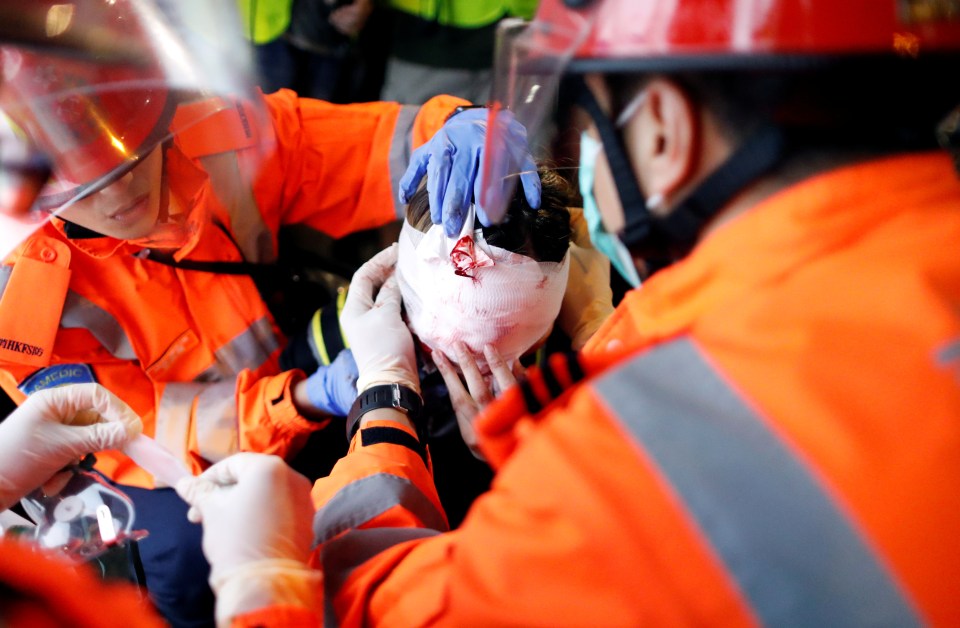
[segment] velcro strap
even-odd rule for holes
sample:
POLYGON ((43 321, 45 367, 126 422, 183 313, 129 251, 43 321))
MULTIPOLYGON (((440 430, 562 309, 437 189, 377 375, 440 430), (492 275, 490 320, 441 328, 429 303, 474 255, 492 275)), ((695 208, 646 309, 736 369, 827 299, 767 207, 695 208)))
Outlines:
POLYGON ((403 446, 415 452, 423 459, 426 464, 427 459, 424 445, 417 441, 417 439, 404 430, 390 427, 376 426, 362 429, 360 433, 361 439, 361 443, 364 447, 377 444, 391 444, 403 446))

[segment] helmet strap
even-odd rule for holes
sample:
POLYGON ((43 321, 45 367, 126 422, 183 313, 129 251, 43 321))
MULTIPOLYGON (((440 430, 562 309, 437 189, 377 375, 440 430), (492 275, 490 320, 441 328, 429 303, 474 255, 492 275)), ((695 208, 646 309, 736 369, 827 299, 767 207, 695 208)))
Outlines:
POLYGON ((664 243, 669 243, 685 253, 691 249, 696 242, 703 227, 727 205, 732 198, 754 182, 771 171, 782 162, 786 154, 785 134, 775 126, 769 125, 760 128, 746 139, 722 165, 713 172, 685 198, 666 215, 655 219, 655 236, 664 243))
POLYGON ((578 91, 577 102, 592 118, 600 136, 608 164, 614 180, 624 213, 625 226, 620 238, 629 247, 642 241, 650 235, 651 227, 651 217, 644 197, 631 167, 622 136, 606 113, 602 110, 593 93, 586 85, 579 75, 575 80, 575 87, 578 91))
POLYGON ((580 91, 578 102, 590 115, 598 130, 624 213, 625 226, 619 237, 631 250, 640 254, 656 267, 661 267, 666 259, 677 259, 687 253, 695 244, 703 227, 738 193, 780 164, 786 156, 785 134, 773 125, 763 126, 747 138, 721 166, 713 172, 690 194, 664 216, 652 215, 633 171, 621 132, 602 109, 593 94, 580 78, 580 91))

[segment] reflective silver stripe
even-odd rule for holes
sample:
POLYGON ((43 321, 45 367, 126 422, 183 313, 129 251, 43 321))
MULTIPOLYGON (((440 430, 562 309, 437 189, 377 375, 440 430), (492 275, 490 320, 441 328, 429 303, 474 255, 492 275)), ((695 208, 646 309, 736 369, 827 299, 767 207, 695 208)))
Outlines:
POLYGON ((600 379, 594 386, 610 410, 653 459, 736 582, 762 625, 845 626, 913 626, 922 623, 918 614, 881 561, 832 497, 805 465, 725 383, 707 363, 690 340, 682 339, 645 353, 600 379))
POLYGON ((125 331, 117 320, 108 312, 74 291, 68 291, 65 301, 60 323, 62 328, 73 328, 86 329, 99 341, 101 345, 115 357, 122 360, 133 360, 137 358, 131 343, 125 331))
POLYGON ((377 529, 354 530, 331 542, 322 549, 320 559, 324 576, 324 625, 333 627, 341 624, 334 610, 334 598, 355 568, 380 553, 394 546, 411 540, 425 538, 438 535, 439 531, 420 528, 375 528, 377 529))
POLYGON ((167 449, 175 456, 185 461, 189 460, 189 441, 191 412, 195 399, 204 389, 204 384, 188 383, 166 383, 157 410, 155 432, 155 440, 167 449))
POLYGON ((9 265, 0 266, 0 296, 1 298, 5 290, 7 284, 12 273, 13 266, 9 265))
POLYGON ((419 111, 419 106, 403 105, 398 115, 389 153, 388 162, 393 200, 397 218, 402 219, 405 214, 405 206, 399 202, 399 183, 409 163, 412 147, 412 130, 416 116, 419 111))
POLYGON ((196 435, 199 454, 207 461, 216 462, 225 458, 239 450, 239 440, 238 413, 235 395, 236 384, 234 380, 205 384, 197 399, 196 420, 196 435))
POLYGON ((212 189, 217 190, 217 197, 229 215, 231 239, 237 244, 244 260, 257 263, 271 263, 276 261, 277 253, 273 245, 273 236, 264 221, 248 178, 242 175, 236 150, 211 155, 201 156, 200 160, 211 181, 212 189))
POLYGON ((386 473, 380 473, 357 480, 343 487, 315 514, 313 528, 315 545, 326 542, 338 534, 364 524, 395 506, 401 506, 420 520, 424 527, 443 531, 448 529, 443 516, 430 501, 410 480, 386 473))
MULTIPOLYGON (((103 347, 115 357, 124 360, 134 360, 136 356, 131 343, 125 331, 116 319, 106 311, 76 292, 68 291, 64 303, 60 324, 62 328, 86 329, 100 342, 103 347)), ((13 266, 0 266, 0 296, 2 296, 13 270, 13 266)))
POLYGON ((279 344, 274 334, 269 320, 265 317, 256 321, 229 342, 216 350, 215 355, 219 363, 225 366, 233 376, 246 368, 256 369, 266 361, 273 352, 279 348, 279 344))

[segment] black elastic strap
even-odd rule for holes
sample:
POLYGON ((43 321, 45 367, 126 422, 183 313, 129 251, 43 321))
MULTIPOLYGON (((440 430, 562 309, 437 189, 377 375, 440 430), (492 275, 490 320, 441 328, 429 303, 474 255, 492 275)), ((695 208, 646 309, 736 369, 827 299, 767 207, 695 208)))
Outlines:
POLYGON ((772 170, 783 160, 786 150, 786 144, 783 132, 775 126, 765 126, 747 138, 727 160, 695 189, 692 194, 679 203, 667 216, 655 219, 658 236, 688 249, 695 243, 703 227, 737 194, 753 182, 772 170))
POLYGON ((425 444, 420 442, 414 437, 404 430, 398 428, 382 426, 366 427, 360 431, 361 443, 364 447, 377 444, 392 444, 405 447, 417 453, 423 460, 426 465, 427 461, 425 444))
POLYGON ((646 201, 634 174, 621 136, 614 124, 603 111, 592 92, 579 76, 574 84, 578 92, 578 104, 589 114, 596 125, 624 212, 625 226, 620 238, 629 247, 647 238, 651 230, 651 217, 646 205, 646 201))
POLYGON ((565 354, 567 359, 566 359, 568 371, 573 384, 579 383, 581 381, 586 377, 579 360, 578 354, 574 352, 569 352, 565 354))
POLYGON ((557 378, 550 365, 549 360, 546 360, 541 368, 541 371, 545 385, 552 399, 554 399, 560 396, 564 392, 564 388, 557 378))
POLYGON ((529 414, 538 414, 543 408, 543 406, 537 398, 532 389, 532 387, 529 381, 526 377, 521 377, 518 382, 527 410, 529 414))

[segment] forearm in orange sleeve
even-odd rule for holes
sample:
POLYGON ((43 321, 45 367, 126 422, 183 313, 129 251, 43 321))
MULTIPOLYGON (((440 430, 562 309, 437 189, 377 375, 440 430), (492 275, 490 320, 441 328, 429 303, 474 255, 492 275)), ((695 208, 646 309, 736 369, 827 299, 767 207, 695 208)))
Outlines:
POLYGON ((301 371, 293 370, 272 376, 256 378, 252 371, 245 370, 238 376, 236 389, 238 416, 240 450, 273 454, 289 459, 301 449, 311 433, 324 427, 328 421, 312 422, 299 414, 293 402, 292 387, 305 376, 301 371))
POLYGON ((412 145, 414 149, 425 143, 439 130, 456 107, 463 105, 471 105, 469 101, 457 97, 446 95, 439 95, 430 99, 419 108, 412 130, 412 145))

